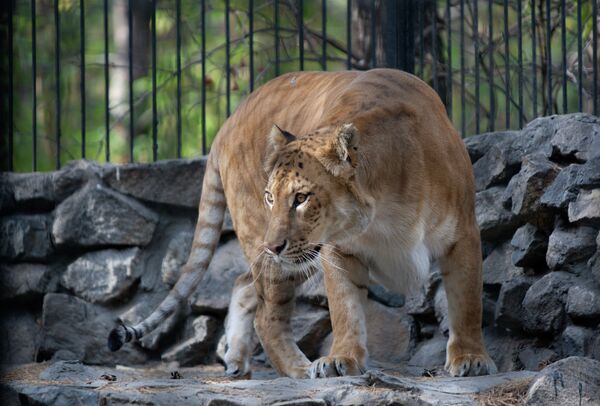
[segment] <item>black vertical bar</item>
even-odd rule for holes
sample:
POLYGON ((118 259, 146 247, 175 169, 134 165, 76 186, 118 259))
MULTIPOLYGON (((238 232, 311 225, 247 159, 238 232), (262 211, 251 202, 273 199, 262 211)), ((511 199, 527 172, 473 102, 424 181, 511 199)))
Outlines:
POLYGON ((404 67, 407 71, 413 74, 415 73, 415 58, 416 54, 415 43, 415 22, 414 20, 416 7, 415 6, 415 1, 412 0, 405 3, 405 9, 408 10, 406 14, 405 21, 406 21, 405 50, 404 54, 406 59, 406 64, 404 67))
POLYGON ((533 106, 533 112, 532 117, 537 117, 537 78, 536 55, 536 21, 535 4, 535 0, 531 0, 531 10, 532 32, 532 84, 533 106))
POLYGON ((592 0, 592 20, 593 34, 592 43, 593 47, 592 54, 593 78, 593 114, 598 116, 598 99, 597 101, 598 92, 597 86, 598 78, 597 48, 598 37, 597 32, 597 0, 592 0))
POLYGON ((446 6, 447 22, 447 101, 446 99, 448 116, 452 119, 452 105, 453 100, 452 95, 453 95, 452 88, 452 59, 451 26, 451 0, 447 0, 446 6))
POLYGON ((566 0, 561 0, 561 31, 562 53, 562 69, 563 103, 563 113, 567 113, 568 109, 567 90, 567 60, 566 53, 567 55, 566 42, 566 0))
POLYGON ((110 162, 110 119, 109 96, 109 43, 108 20, 108 0, 104 0, 103 7, 104 43, 104 83, 105 87, 104 91, 105 95, 105 156, 106 162, 110 162))
POLYGON ((479 43, 478 20, 478 0, 474 0, 473 15, 473 20, 474 28, 473 26, 474 44, 475 66, 475 99, 476 109, 475 113, 476 117, 476 133, 478 134, 480 131, 480 93, 479 84, 480 80, 479 67, 479 43))
POLYGON ((298 27, 299 43, 299 65, 300 71, 304 71, 304 43, 303 10, 303 0, 297 0, 298 9, 297 22, 298 27))
POLYGON ((547 74, 547 114, 552 114, 552 106, 553 102, 552 97, 552 62, 551 39, 551 0, 546 0, 546 42, 547 52, 546 56, 547 60, 546 62, 547 74))
POLYGON ((157 105, 157 51, 156 24, 156 12, 157 0, 152 0, 152 26, 151 37, 152 47, 151 51, 152 55, 152 149, 153 161, 156 161, 158 157, 158 149, 157 128, 158 124, 157 105))
POLYGON ((37 171, 37 94, 36 90, 37 72, 37 44, 36 21, 36 0, 31 0, 31 16, 32 26, 31 30, 32 38, 32 171, 37 171))
POLYGON ((322 19, 322 62, 321 60, 322 69, 326 71, 327 69, 327 12, 327 4, 326 0, 322 0, 322 9, 321 13, 322 19))
POLYGON ((56 113, 56 169, 60 169, 61 165, 60 150, 61 152, 61 108, 60 75, 60 23, 59 0, 55 0, 54 5, 55 38, 55 71, 56 113))
POLYGON ((437 69, 438 62, 437 35, 437 0, 433 0, 432 3, 432 65, 432 71, 433 87, 435 91, 439 94, 438 78, 437 69))
POLYGON ((133 96, 134 98, 133 89, 133 21, 132 0, 128 0, 128 74, 129 96, 129 134, 130 142, 129 161, 134 162, 134 103, 133 96))
POLYGON ((85 17, 84 0, 80 0, 80 85, 81 107, 81 157, 86 158, 86 103, 85 80, 85 17))
POLYGON ((419 56, 419 72, 421 79, 425 80, 424 75, 424 54, 425 50, 424 43, 424 2, 419 0, 418 5, 418 19, 419 41, 419 45, 420 49, 419 56))
POLYGON ((519 128, 522 128, 524 120, 523 113, 523 62, 522 35, 522 6, 521 1, 517 1, 518 34, 518 90, 519 108, 519 128))
POLYGON ((583 66, 582 37, 583 33, 582 26, 582 7, 581 0, 577 0, 577 41, 578 63, 578 111, 583 111, 583 89, 582 85, 583 75, 583 66))
POLYGON ((510 58, 509 40, 508 17, 508 0, 504 0, 504 46, 505 82, 505 99, 506 129, 510 128, 510 97, 511 93, 510 72, 510 58))
MULTIPOLYGON (((9 106, 8 128, 9 132, 8 147, 8 170, 13 171, 13 159, 14 125, 14 73, 13 69, 14 61, 14 39, 13 28, 14 30, 13 17, 14 12, 13 5, 13 1, 9 0, 8 11, 8 28, 9 66, 9 106)), ((57 4, 54 5, 57 7, 57 4)), ((57 11, 57 8, 54 10, 57 11)))
POLYGON ((176 0, 176 70, 177 68, 176 75, 177 97, 176 105, 177 113, 177 122, 176 126, 177 132, 177 158, 181 158, 182 142, 182 130, 181 107, 181 27, 181 0, 176 0))
POLYGON ((275 40, 275 76, 279 76, 280 72, 280 60, 279 27, 279 0, 274 0, 274 20, 275 36, 274 34, 275 40))
POLYGON ((370 37, 370 47, 371 53, 370 57, 371 63, 371 68, 377 68, 376 51, 376 1, 372 0, 370 4, 371 4, 370 12, 371 16, 371 24, 370 29, 371 33, 370 37))
POLYGON ((230 51, 230 22, 229 18, 230 8, 230 0, 225 0, 225 24, 226 46, 225 50, 226 54, 225 56, 226 62, 226 112, 228 118, 231 113, 231 83, 230 72, 231 68, 230 51))
POLYGON ((351 6, 352 0, 347 1, 346 27, 347 49, 347 69, 352 70, 352 32, 351 28, 352 24, 352 8, 351 6))
POLYGON ((494 52, 493 27, 493 2, 489 0, 488 5, 488 23, 489 27, 488 32, 488 64, 489 62, 488 80, 490 103, 490 110, 488 126, 488 131, 493 132, 495 129, 495 119, 496 117, 494 83, 494 52))
POLYGON ((250 92, 254 91, 254 0, 249 0, 249 61, 249 82, 250 92))
POLYGON ((465 48, 464 25, 465 16, 464 13, 464 0, 460 0, 460 65, 461 99, 461 136, 464 137, 466 136, 466 111, 465 88, 465 48))
POLYGON ((202 154, 206 156, 207 150, 207 144, 206 121, 206 20, 205 15, 206 11, 205 4, 205 0, 201 0, 201 57, 202 61, 201 70, 202 79, 201 100, 202 129, 202 154))

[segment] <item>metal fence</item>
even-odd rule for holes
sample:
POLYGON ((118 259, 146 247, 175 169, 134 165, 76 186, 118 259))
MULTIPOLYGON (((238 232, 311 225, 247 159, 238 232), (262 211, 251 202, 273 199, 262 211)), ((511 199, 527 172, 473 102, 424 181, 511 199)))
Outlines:
POLYGON ((454 124, 463 136, 488 131, 519 128, 536 116, 579 111, 598 113, 598 19, 597 0, 484 0, 369 0, 199 0, 16 0, 3 2, 0 26, 2 30, 2 136, 0 169, 23 171, 51 170, 71 159, 86 158, 104 162, 144 162, 167 158, 195 157, 206 153, 220 125, 250 91, 271 78, 294 70, 334 70, 391 67, 411 71, 428 82, 440 95, 454 124))

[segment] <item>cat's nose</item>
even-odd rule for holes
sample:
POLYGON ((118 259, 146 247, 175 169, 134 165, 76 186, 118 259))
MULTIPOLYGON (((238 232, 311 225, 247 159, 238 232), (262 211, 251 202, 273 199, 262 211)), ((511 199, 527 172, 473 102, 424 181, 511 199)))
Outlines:
POLYGON ((265 243, 264 246, 265 251, 269 254, 275 256, 279 255, 284 251, 288 244, 288 240, 283 240, 283 241, 275 243, 265 243))

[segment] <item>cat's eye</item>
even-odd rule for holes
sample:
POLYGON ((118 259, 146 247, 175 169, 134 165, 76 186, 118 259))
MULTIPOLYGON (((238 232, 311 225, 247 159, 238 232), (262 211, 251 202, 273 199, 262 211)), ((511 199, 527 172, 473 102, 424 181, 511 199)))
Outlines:
POLYGON ((305 202, 308 198, 308 194, 301 193, 297 193, 295 197, 294 204, 294 206, 297 206, 305 202))
POLYGON ((274 201, 273 196, 269 191, 265 191, 265 199, 266 203, 270 206, 272 206, 274 201))

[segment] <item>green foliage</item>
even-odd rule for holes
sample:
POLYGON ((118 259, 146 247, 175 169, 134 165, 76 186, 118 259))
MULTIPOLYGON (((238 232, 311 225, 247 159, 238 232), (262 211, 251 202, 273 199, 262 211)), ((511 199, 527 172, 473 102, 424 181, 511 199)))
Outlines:
MULTIPOLYGON (((562 112, 562 71, 567 71, 567 111, 578 111, 577 1, 566 1, 567 66, 562 66, 560 0, 553 0, 551 9, 553 105, 547 108, 546 42, 545 1, 536 0, 538 44, 533 45, 531 33, 531 1, 523 1, 523 88, 518 83, 518 46, 516 2, 509 2, 509 66, 505 64, 502 2, 479 1, 478 34, 480 54, 474 55, 472 2, 467 2, 464 21, 465 41, 462 47, 459 41, 459 1, 451 1, 450 20, 446 18, 446 2, 438 2, 439 36, 443 51, 436 67, 442 81, 446 78, 448 49, 452 60, 452 118, 457 128, 462 129, 461 116, 465 114, 465 135, 475 133, 475 111, 480 110, 481 130, 505 128, 505 111, 509 108, 511 129, 519 126, 518 93, 523 90, 524 122, 539 115, 562 112), (465 56, 465 105, 461 107, 460 52, 465 56), (489 46, 488 4, 493 4, 493 47, 489 46), (533 89, 532 46, 537 50, 536 85, 533 89), (475 81, 475 61, 481 69, 479 87, 475 81), (449 49, 446 26, 449 20, 452 33, 449 49), (489 65, 489 50, 493 52, 493 69, 489 65), (505 102, 506 87, 510 96, 509 107, 505 102), (508 86, 504 79, 508 69, 510 76, 508 86), (537 110, 532 109, 534 96, 537 101, 537 110), (475 102, 477 88, 479 92, 479 106, 475 102), (492 99, 496 110, 491 112, 492 99)), ((14 165, 16 171, 31 171, 33 167, 33 129, 32 88, 37 90, 37 170, 53 170, 56 162, 57 110, 54 0, 37 0, 36 26, 37 42, 37 76, 32 79, 32 36, 31 1, 17 0, 14 18, 14 90, 14 165)), ((201 91, 206 88, 205 123, 208 146, 227 116, 225 1, 206 0, 206 61, 202 61, 201 48, 202 34, 200 1, 181 0, 181 158, 201 157, 203 118, 201 91), (204 62, 206 78, 200 73, 204 62)), ((58 0, 60 20, 60 99, 61 163, 82 157, 80 70, 79 2, 74 0, 58 0)), ((177 95, 176 0, 160 0, 156 9, 157 55, 157 159, 178 158, 177 123, 177 95)), ((85 107, 85 157, 101 162, 106 161, 103 0, 86 0, 85 5, 85 107)), ((280 0, 279 5, 280 61, 275 61, 274 0, 254 0, 254 68, 255 88, 275 76, 275 65, 279 62, 280 73, 299 70, 298 28, 296 14, 296 1, 280 0)), ((232 112, 249 92, 250 77, 248 0, 230 0, 230 81, 229 94, 232 112)), ((148 162, 153 160, 151 48, 148 42, 146 73, 134 80, 134 162, 148 162)), ((327 4, 327 70, 346 70, 346 0, 329 0, 327 4)), ((124 98, 110 101, 110 162, 129 162, 130 133, 127 80, 123 80, 124 98)), ((303 0, 305 70, 321 70, 321 0, 303 0)), ((591 1, 583 1, 582 18, 584 110, 591 111, 591 77, 594 69, 591 65, 591 1)), ((114 35, 116 28, 112 13, 109 18, 110 81, 116 81, 118 70, 127 71, 127 59, 119 63, 119 50, 114 35)), ((432 54, 424 55, 425 70, 419 71, 419 34, 416 34, 416 73, 432 82, 432 54)), ((109 0, 109 14, 112 10, 117 0, 109 0)), ((152 29, 148 18, 147 33, 152 29)))

